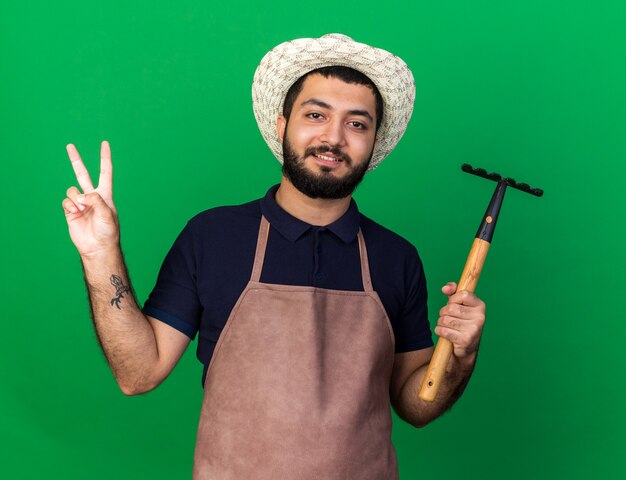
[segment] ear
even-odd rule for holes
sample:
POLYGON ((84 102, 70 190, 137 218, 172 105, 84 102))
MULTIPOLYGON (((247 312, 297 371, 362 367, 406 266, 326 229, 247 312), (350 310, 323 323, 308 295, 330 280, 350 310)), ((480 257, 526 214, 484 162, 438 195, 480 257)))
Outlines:
POLYGON ((282 114, 278 116, 277 121, 277 132, 280 143, 282 144, 284 136, 286 126, 287 122, 285 117, 282 114))

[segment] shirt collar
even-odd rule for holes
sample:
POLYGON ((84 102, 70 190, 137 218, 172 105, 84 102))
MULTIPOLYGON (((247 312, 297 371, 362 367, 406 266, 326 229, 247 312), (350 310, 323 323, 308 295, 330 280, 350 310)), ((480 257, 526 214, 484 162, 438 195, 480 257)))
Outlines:
MULTIPOLYGON (((276 202, 275 195, 279 185, 275 185, 270 188, 265 196, 261 200, 261 209, 262 213, 274 228, 288 240, 294 242, 313 226, 294 217, 280 207, 276 202)), ((352 198, 348 210, 339 219, 325 227, 342 240, 346 244, 351 242, 356 238, 360 225, 360 214, 355 201, 352 198)))

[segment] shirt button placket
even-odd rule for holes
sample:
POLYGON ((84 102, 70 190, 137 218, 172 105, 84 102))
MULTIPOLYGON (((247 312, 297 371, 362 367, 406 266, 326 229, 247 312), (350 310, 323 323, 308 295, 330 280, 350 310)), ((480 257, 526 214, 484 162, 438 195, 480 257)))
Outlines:
POLYGON ((321 234, 326 228, 320 228, 315 230, 314 243, 314 263, 313 282, 314 286, 318 286, 318 282, 322 279, 322 275, 320 271, 320 265, 321 243, 321 234))

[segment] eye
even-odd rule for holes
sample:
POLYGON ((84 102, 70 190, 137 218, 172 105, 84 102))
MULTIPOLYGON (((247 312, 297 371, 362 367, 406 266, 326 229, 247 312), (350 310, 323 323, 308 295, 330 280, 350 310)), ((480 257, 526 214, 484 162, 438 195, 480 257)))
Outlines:
POLYGON ((354 127, 362 130, 367 129, 367 125, 357 121, 353 121, 349 122, 349 124, 354 127))
POLYGON ((310 112, 312 113, 308 113, 306 116, 313 119, 322 119, 323 117, 323 115, 317 112, 310 112))

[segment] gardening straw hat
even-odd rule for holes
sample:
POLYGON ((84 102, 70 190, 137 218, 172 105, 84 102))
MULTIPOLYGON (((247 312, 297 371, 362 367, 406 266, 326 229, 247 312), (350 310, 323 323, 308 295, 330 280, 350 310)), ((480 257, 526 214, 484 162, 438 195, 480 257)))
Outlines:
POLYGON ((396 146, 406 129, 412 113, 415 96, 415 86, 413 76, 407 65, 398 57, 384 50, 356 42, 349 37, 341 34, 328 34, 318 38, 307 38, 297 39, 280 44, 265 55, 256 70, 252 86, 253 111, 261 133, 272 152, 282 165, 283 161, 282 146, 278 138, 276 127, 277 118, 283 111, 283 105, 287 91, 300 77, 313 70, 329 66, 346 66, 363 73, 376 85, 383 99, 383 119, 377 134, 377 140, 368 170, 374 169, 396 146))

